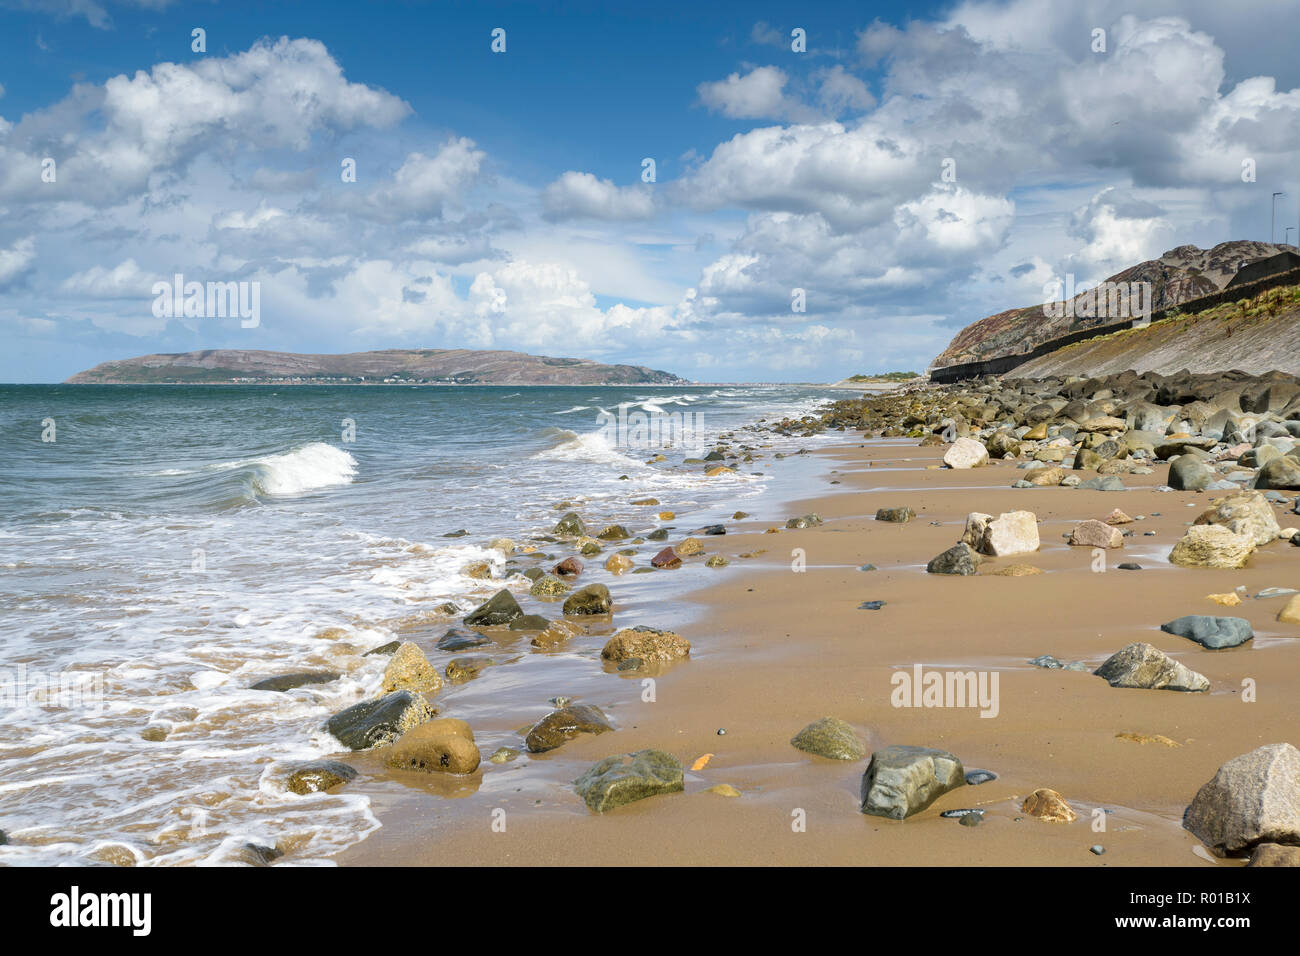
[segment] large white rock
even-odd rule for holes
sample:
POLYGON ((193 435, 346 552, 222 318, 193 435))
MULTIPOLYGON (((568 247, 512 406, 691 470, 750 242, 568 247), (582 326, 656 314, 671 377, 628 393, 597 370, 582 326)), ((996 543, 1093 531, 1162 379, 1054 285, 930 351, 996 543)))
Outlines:
POLYGON ((1256 546, 1268 544, 1279 538, 1280 530, 1272 507, 1261 491, 1248 490, 1230 494, 1218 500, 1212 509, 1197 522, 1225 527, 1234 533, 1251 538, 1256 546))
POLYGON ((1030 553, 1038 550, 1040 545, 1038 526, 1036 517, 1032 512, 1021 510, 1001 514, 987 523, 979 549, 983 553, 995 556, 1004 556, 1030 553))
POLYGON ((1255 548, 1255 540, 1245 535, 1240 535, 1221 525, 1194 525, 1187 528, 1183 536, 1173 547, 1168 559, 1174 564, 1186 567, 1225 568, 1242 568, 1255 548))
POLYGON ((943 462, 953 469, 967 469, 987 465, 989 460, 988 452, 984 445, 978 441, 968 438, 958 438, 943 456, 943 462))
POLYGON ((985 535, 989 522, 993 520, 993 516, 985 513, 973 512, 968 515, 963 533, 959 540, 975 550, 981 550, 985 535))

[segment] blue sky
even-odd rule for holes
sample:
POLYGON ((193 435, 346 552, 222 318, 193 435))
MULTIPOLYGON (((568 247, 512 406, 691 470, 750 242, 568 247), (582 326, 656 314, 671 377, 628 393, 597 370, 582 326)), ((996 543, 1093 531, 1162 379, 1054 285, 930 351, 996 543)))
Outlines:
POLYGON ((1284 28, 1294 6, 1277 0, 1138 2, 1019 0, 932 4, 556 4, 541 8, 504 3, 177 3, 164 0, 0 0, 0 381, 54 381, 112 357, 216 347, 332 352, 410 346, 501 348, 650 365, 701 380, 832 380, 855 372, 925 367, 961 326, 986 314, 1040 301, 1043 285, 1068 273, 1091 282, 1176 245, 1268 236, 1270 193, 1280 190, 1278 232, 1296 221, 1300 182, 1300 69, 1284 28), (258 282, 262 319, 255 329, 225 317, 157 317, 152 286, 180 271, 191 282, 258 282), (493 28, 506 29, 506 53, 490 52, 493 28), (342 159, 356 160, 357 182, 340 181, 342 159), (192 28, 206 30, 206 52, 191 51, 192 28), (790 49, 793 28, 806 31, 806 53, 790 49), (656 182, 641 180, 645 157, 656 160, 656 182), (806 312, 791 311, 793 289, 804 289, 806 312), (55 159, 56 181, 41 182, 44 159, 55 159), (1256 165, 1256 181, 1241 181, 1242 161, 1256 165))

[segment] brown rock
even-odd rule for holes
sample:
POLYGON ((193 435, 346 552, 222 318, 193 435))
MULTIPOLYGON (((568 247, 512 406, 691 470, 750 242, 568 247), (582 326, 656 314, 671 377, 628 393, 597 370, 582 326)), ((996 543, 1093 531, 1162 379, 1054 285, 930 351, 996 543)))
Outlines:
POLYGON ((580 559, 576 557, 570 557, 561 561, 554 566, 551 573, 560 577, 569 576, 578 576, 583 570, 584 566, 580 559))
POLYGON ((390 769, 449 773, 462 775, 472 773, 480 766, 481 754, 468 727, 463 721, 445 719, 432 721, 418 726, 401 736, 385 757, 385 763, 390 769))
POLYGON ((643 626, 621 629, 607 643, 600 654, 603 660, 617 662, 630 658, 638 658, 647 663, 657 662, 664 663, 679 659, 689 654, 691 646, 688 640, 674 632, 643 626))
POLYGON ((1068 541, 1071 546, 1079 546, 1097 548, 1117 548, 1123 546, 1123 535, 1119 530, 1101 521, 1088 519, 1075 526, 1068 541))
POLYGON ((670 546, 665 548, 653 557, 650 562, 652 567, 663 569, 672 569, 680 567, 682 563, 680 558, 672 547, 670 546))
POLYGON ((1077 819, 1077 814, 1057 791, 1045 788, 1034 791, 1022 804, 1022 811, 1047 822, 1060 823, 1071 823, 1077 819))

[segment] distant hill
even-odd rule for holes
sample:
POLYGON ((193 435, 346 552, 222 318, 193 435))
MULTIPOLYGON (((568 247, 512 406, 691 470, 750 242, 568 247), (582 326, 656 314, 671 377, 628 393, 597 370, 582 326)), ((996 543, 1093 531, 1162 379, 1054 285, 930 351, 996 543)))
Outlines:
POLYGON ((546 357, 510 351, 450 349, 396 349, 331 355, 249 350, 216 349, 172 354, 155 354, 103 363, 69 378, 67 384, 372 384, 395 383, 428 384, 441 383, 531 385, 606 384, 674 384, 686 381, 671 373, 633 365, 607 365, 583 359, 546 357))
MULTIPOLYGON (((1108 278, 1109 283, 1149 282, 1151 286, 1153 312, 1223 289, 1235 276, 1242 265, 1270 257, 1286 251, 1296 251, 1293 246, 1242 240, 1221 243, 1206 251, 1193 245, 1178 246, 1156 259, 1145 261, 1108 278)), ((1066 309, 1061 317, 1048 317, 1041 304, 1009 310, 983 318, 963 328, 933 362, 931 367, 940 367, 1029 351, 1040 344, 1073 331, 1079 321, 1066 309)))

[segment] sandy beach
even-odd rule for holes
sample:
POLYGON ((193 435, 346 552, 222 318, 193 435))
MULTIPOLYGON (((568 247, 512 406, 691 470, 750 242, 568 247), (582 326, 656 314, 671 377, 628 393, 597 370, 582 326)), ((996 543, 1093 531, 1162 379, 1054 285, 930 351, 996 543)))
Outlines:
MULTIPOLYGON (((695 614, 681 632, 692 642, 691 656, 654 673, 653 702, 643 701, 645 674, 600 666, 599 647, 624 616, 644 621, 654 608, 619 603, 619 581, 609 582, 616 603, 612 622, 573 640, 591 653, 588 673, 559 672, 548 689, 605 708, 617 731, 578 736, 556 751, 483 766, 467 778, 389 772, 374 754, 346 755, 362 776, 351 787, 370 795, 381 828, 336 858, 343 865, 596 864, 1238 866, 1245 861, 1215 859, 1180 822, 1197 789, 1230 757, 1294 737, 1293 690, 1300 676, 1295 627, 1274 620, 1286 598, 1253 599, 1262 589, 1293 584, 1286 541, 1260 548, 1244 570, 1188 569, 1169 564, 1169 550, 1214 493, 1155 490, 1166 481, 1163 462, 1149 475, 1125 475, 1125 492, 1009 487, 1021 474, 1009 460, 970 470, 939 468, 945 449, 904 438, 865 441, 850 434, 817 453, 829 467, 801 501, 762 501, 762 510, 704 542, 732 562, 686 599, 695 614), (805 725, 828 714, 850 723, 871 751, 896 743, 941 748, 997 779, 955 789, 902 822, 859 813, 859 790, 867 761, 833 761, 796 750, 789 741, 805 725), (686 766, 685 792, 655 796, 600 815, 589 812, 570 782, 600 758, 646 748, 666 750, 686 766), (969 513, 1022 510, 1036 514, 1043 543, 1035 554, 988 559, 973 576, 926 574, 926 562, 958 541, 969 513), (891 675, 930 668, 997 674, 997 714, 982 718, 979 707, 893 707, 891 675), (1133 641, 1148 641, 1210 679, 1209 693, 1117 688, 1089 672, 1133 641), (1237 649, 1212 651, 1158 628, 1181 615, 1219 613, 1245 617, 1256 639, 1237 649), (1080 520, 1105 517, 1117 507, 1137 519, 1099 572, 1091 548, 1070 546, 1063 537, 1080 520), (1021 811, 1024 798, 1041 787, 1058 791, 1079 815, 1073 824, 1046 823, 1021 811), (1088 665, 1085 671, 1043 669, 1028 662, 1042 654, 1088 665), (918 512, 907 524, 876 521, 876 509, 905 506, 918 512), (1245 603, 1225 611, 1206 597, 1240 587, 1245 603), (940 814, 966 807, 986 811, 977 828, 940 814), (819 527, 785 530, 786 519, 812 511, 825 520, 819 527), (990 573, 1019 562, 1046 573, 1009 578, 990 573), (1138 743, 1119 734, 1160 735, 1169 741, 1138 743), (1242 701, 1243 680, 1257 683, 1257 700, 1242 701), (708 791, 717 784, 731 784, 739 798, 708 791), (793 570, 798 548, 806 555, 806 570, 793 570), (867 601, 886 602, 878 611, 858 608, 867 601), (1139 571, 1117 570, 1125 560, 1142 565, 1139 571)), ((469 716, 478 737, 510 733, 509 720, 469 716)))

